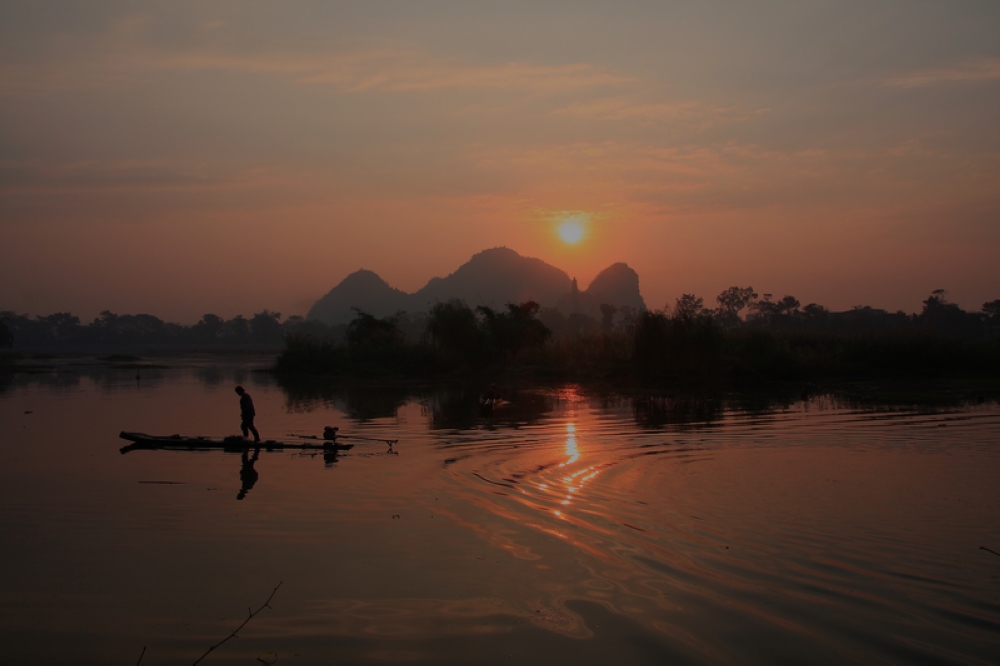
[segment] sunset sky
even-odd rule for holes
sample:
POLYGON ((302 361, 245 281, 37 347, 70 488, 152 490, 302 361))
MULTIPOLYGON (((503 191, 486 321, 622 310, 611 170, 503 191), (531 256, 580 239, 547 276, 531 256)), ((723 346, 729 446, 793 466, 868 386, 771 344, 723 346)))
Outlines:
POLYGON ((40 315, 69 310, 87 322, 106 309, 192 324, 209 311, 226 317, 268 309, 297 315, 357 268, 372 269, 393 286, 411 293, 484 249, 501 245, 554 264, 587 285, 602 268, 623 260, 639 273, 646 305, 656 309, 689 292, 708 301, 733 284, 843 310, 859 304, 911 312, 937 287, 968 310, 1000 295, 1000 2, 965 0, 602 2, 100 2, 84 2, 0 2, 0 309, 40 315), (557 229, 569 217, 580 223, 584 236, 572 244, 557 229))

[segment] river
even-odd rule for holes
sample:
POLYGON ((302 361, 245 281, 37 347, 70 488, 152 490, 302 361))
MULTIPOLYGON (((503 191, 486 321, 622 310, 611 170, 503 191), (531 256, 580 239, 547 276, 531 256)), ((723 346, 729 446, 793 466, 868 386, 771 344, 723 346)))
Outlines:
POLYGON ((505 401, 489 414, 478 409, 475 392, 456 387, 407 389, 283 386, 246 359, 179 359, 157 369, 70 365, 39 374, 8 375, 0 387, 0 527, 4 552, 0 578, 0 645, 6 664, 191 664, 272 598, 238 633, 204 658, 205 664, 372 664, 997 663, 1000 641, 1000 409, 992 400, 940 407, 860 406, 824 393, 792 399, 625 396, 573 386, 500 388, 505 401), (123 454, 119 431, 225 437, 239 431, 238 382, 254 397, 262 437, 288 440, 336 425, 354 449, 332 456, 313 451, 261 451, 257 460, 226 451, 133 451, 123 454))

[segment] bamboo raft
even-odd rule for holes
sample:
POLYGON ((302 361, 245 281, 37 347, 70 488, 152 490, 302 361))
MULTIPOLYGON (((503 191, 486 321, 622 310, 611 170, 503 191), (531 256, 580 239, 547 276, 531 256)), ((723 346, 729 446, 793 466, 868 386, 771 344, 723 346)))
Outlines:
POLYGON ((298 450, 311 450, 327 452, 347 451, 353 448, 354 444, 338 442, 333 439, 321 439, 317 437, 299 436, 297 441, 264 440, 256 442, 235 435, 220 440, 204 437, 194 437, 177 435, 163 436, 150 435, 143 433, 122 431, 119 436, 133 443, 120 448, 122 454, 137 450, 221 450, 229 452, 240 452, 247 449, 259 449, 269 451, 279 451, 287 449, 298 450))

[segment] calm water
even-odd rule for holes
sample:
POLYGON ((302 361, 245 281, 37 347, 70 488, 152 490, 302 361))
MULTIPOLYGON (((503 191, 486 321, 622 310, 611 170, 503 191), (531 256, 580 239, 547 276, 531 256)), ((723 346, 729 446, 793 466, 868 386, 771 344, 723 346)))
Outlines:
POLYGON ((1000 552, 1000 408, 994 403, 936 410, 852 408, 826 396, 784 403, 645 399, 596 396, 574 386, 510 393, 511 403, 484 417, 465 391, 341 391, 331 388, 283 388, 243 363, 139 371, 100 368, 9 378, 0 387, 0 533, 4 542, 0 585, 0 644, 4 663, 133 663, 154 664, 191 663, 238 626, 281 583, 268 608, 202 663, 247 664, 272 651, 280 664, 769 663, 996 663, 1000 658, 1000 557, 980 547, 1000 552), (237 382, 245 385, 255 401, 264 438, 319 433, 326 424, 363 437, 400 439, 392 451, 382 442, 358 440, 354 450, 330 459, 316 453, 260 452, 256 482, 237 500, 248 479, 239 454, 220 452, 120 451, 119 430, 223 436, 238 432, 237 382))

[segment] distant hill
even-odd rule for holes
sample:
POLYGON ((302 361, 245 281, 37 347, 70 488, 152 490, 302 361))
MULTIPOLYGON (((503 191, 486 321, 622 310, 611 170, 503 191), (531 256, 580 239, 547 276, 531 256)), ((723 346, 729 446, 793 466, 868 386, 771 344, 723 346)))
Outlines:
POLYGON ((583 291, 572 290, 557 301, 557 308, 565 314, 580 313, 590 316, 596 319, 601 317, 600 306, 606 303, 620 308, 629 307, 639 311, 644 311, 646 307, 639 290, 639 275, 624 263, 616 263, 598 274, 587 289, 583 291))
POLYGON ((537 258, 523 257, 512 249, 501 247, 481 251, 445 278, 435 277, 413 295, 393 288, 372 271, 360 270, 350 275, 314 304, 306 317, 329 324, 346 323, 354 317, 353 306, 379 317, 385 317, 399 311, 426 312, 437 302, 459 299, 471 307, 485 305, 499 309, 508 303, 518 303, 533 300, 545 307, 557 307, 566 314, 578 312, 598 317, 600 304, 604 303, 644 310, 645 305, 639 291, 639 276, 624 263, 617 263, 600 273, 586 291, 574 290, 575 282, 563 271, 537 258))
POLYGON ((382 317, 390 315, 400 310, 409 310, 411 295, 391 287, 374 272, 362 269, 350 274, 346 278, 312 306, 308 313, 307 318, 330 324, 346 323, 355 317, 352 308, 357 307, 377 316, 382 317))

